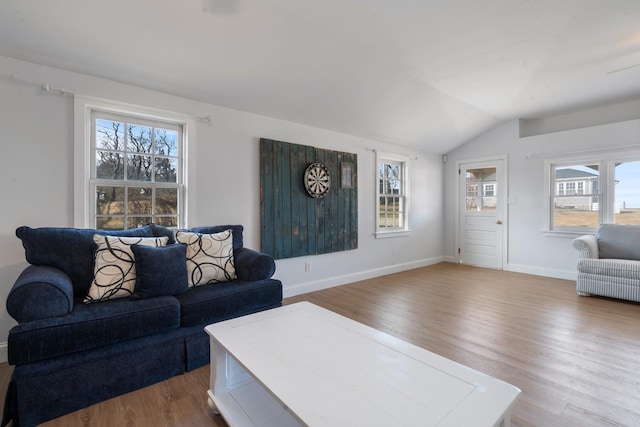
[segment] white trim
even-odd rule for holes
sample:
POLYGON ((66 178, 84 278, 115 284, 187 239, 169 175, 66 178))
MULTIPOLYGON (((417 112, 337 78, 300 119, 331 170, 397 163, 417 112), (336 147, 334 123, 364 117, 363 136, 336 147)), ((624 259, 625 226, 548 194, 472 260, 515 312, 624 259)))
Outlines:
POLYGON ((578 275, 577 271, 572 271, 552 269, 545 268, 525 265, 513 264, 507 264, 506 271, 521 273, 527 274, 561 279, 575 281, 578 275))
POLYGON ((336 276, 320 280, 300 283, 290 286, 285 286, 283 290, 284 298, 303 294, 368 279, 379 277, 390 274, 397 273, 440 263, 445 261, 443 256, 414 261, 378 268, 340 276, 336 276))
POLYGON ((183 196, 180 211, 181 222, 179 228, 187 228, 188 168, 188 148, 189 142, 194 140, 196 117, 184 114, 98 98, 83 96, 74 96, 74 194, 73 223, 75 228, 91 228, 92 221, 89 200, 91 171, 90 166, 91 146, 86 142, 91 140, 91 112, 96 110, 123 115, 137 116, 153 120, 174 123, 183 126, 182 151, 182 163, 181 167, 183 196))
POLYGON ((404 237, 409 236, 411 231, 412 230, 395 230, 391 231, 379 231, 375 233, 375 237, 379 239, 383 238, 404 237))

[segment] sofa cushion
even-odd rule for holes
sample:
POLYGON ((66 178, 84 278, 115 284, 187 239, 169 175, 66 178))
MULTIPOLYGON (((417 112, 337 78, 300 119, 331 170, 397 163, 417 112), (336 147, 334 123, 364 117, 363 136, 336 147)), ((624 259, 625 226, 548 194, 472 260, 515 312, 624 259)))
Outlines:
POLYGON ((617 259, 640 260, 640 225, 603 224, 598 227, 596 235, 598 240, 599 256, 602 259, 617 259))
POLYGON ((156 247, 133 244, 131 248, 135 258, 136 279, 135 289, 131 299, 138 299, 166 295, 175 295, 189 291, 186 262, 186 246, 181 244, 175 244, 162 247, 156 247))
POLYGON ((72 284, 70 278, 62 271, 54 267, 30 265, 26 268, 17 279, 8 296, 6 303, 7 311, 14 319, 20 323, 48 317, 62 316, 67 314, 72 310, 74 301, 72 284))
POLYGON ((176 296, 180 303, 181 309, 181 326, 185 327, 212 323, 243 315, 257 311, 280 306, 282 301, 282 286, 280 281, 272 279, 250 282, 238 280, 205 285, 190 289, 188 292, 176 296))
POLYGON ((168 237, 123 237, 94 235, 94 241, 96 245, 94 268, 94 275, 92 283, 84 302, 90 303, 131 296, 134 290, 136 278, 134 256, 131 248, 133 244, 158 247, 166 245, 168 237))
POLYGON ((108 301, 98 304, 76 304, 71 312, 65 316, 38 320, 19 324, 10 330, 8 341, 8 359, 10 364, 22 364, 87 350, 104 347, 108 345, 164 332, 178 328, 180 320, 180 309, 178 301, 172 296, 159 297, 134 301, 128 298, 108 301))
POLYGON ((233 248, 233 237, 232 230, 225 230, 225 231, 213 234, 206 234, 180 231, 176 232, 175 238, 177 242, 187 245, 186 262, 187 266, 189 286, 193 287, 213 283, 233 280, 237 277, 235 272, 233 248))
POLYGON ((55 267, 66 273, 72 281, 75 297, 85 297, 92 282, 95 245, 92 237, 96 234, 118 236, 141 237, 154 237, 153 229, 149 226, 133 229, 113 231, 67 228, 32 228, 24 226, 16 229, 16 236, 20 238, 25 249, 26 260, 33 265, 41 265, 55 267))

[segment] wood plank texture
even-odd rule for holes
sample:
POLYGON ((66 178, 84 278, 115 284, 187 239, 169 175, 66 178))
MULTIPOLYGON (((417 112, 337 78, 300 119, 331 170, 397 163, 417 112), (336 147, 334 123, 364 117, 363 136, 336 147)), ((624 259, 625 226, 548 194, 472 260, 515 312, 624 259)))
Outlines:
MULTIPOLYGON (((372 279, 286 299, 285 304, 306 300, 373 327, 517 386, 523 391, 513 410, 512 426, 640 426, 640 304, 602 298, 576 296, 575 282, 446 263, 436 265, 372 279)), ((224 421, 209 410, 206 402, 209 374, 208 366, 149 387, 98 404, 46 423, 44 427, 107 426, 225 426, 224 421)), ((3 399, 12 367, 0 363, 0 392, 3 399)))
POLYGON ((261 251, 279 259, 356 249, 358 232, 357 223, 357 154, 322 149, 262 138, 260 142, 261 172, 261 251), (317 162, 325 165, 330 174, 331 186, 327 195, 319 199, 312 198, 307 194, 303 181, 304 173, 309 164, 317 162), (342 162, 352 164, 354 187, 349 189, 341 188, 340 176, 342 162))

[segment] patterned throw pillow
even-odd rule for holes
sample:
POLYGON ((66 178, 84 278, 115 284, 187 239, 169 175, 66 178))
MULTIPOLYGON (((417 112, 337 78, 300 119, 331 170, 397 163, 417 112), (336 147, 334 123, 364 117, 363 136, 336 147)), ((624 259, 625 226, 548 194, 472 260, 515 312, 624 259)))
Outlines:
POLYGON ((94 235, 93 239, 97 247, 95 254, 94 277, 84 303, 90 303, 131 296, 134 290, 136 281, 134 256, 130 245, 134 244, 158 247, 165 246, 169 237, 119 237, 99 235, 94 235))
POLYGON ((205 234, 180 231, 176 232, 176 242, 187 245, 187 266, 189 286, 193 287, 206 284, 233 280, 237 278, 235 271, 233 252, 233 237, 232 230, 227 230, 222 232, 213 234, 205 234))

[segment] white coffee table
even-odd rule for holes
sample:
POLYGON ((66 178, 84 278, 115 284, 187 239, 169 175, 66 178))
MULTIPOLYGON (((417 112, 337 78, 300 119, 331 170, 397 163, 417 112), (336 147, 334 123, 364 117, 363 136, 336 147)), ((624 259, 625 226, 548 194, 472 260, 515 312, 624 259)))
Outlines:
POLYGON ((320 427, 335 426, 509 426, 510 412, 520 392, 518 388, 369 327, 307 302, 302 302, 210 325, 205 328, 211 339, 211 370, 209 402, 225 419, 230 426, 316 426, 320 427))

